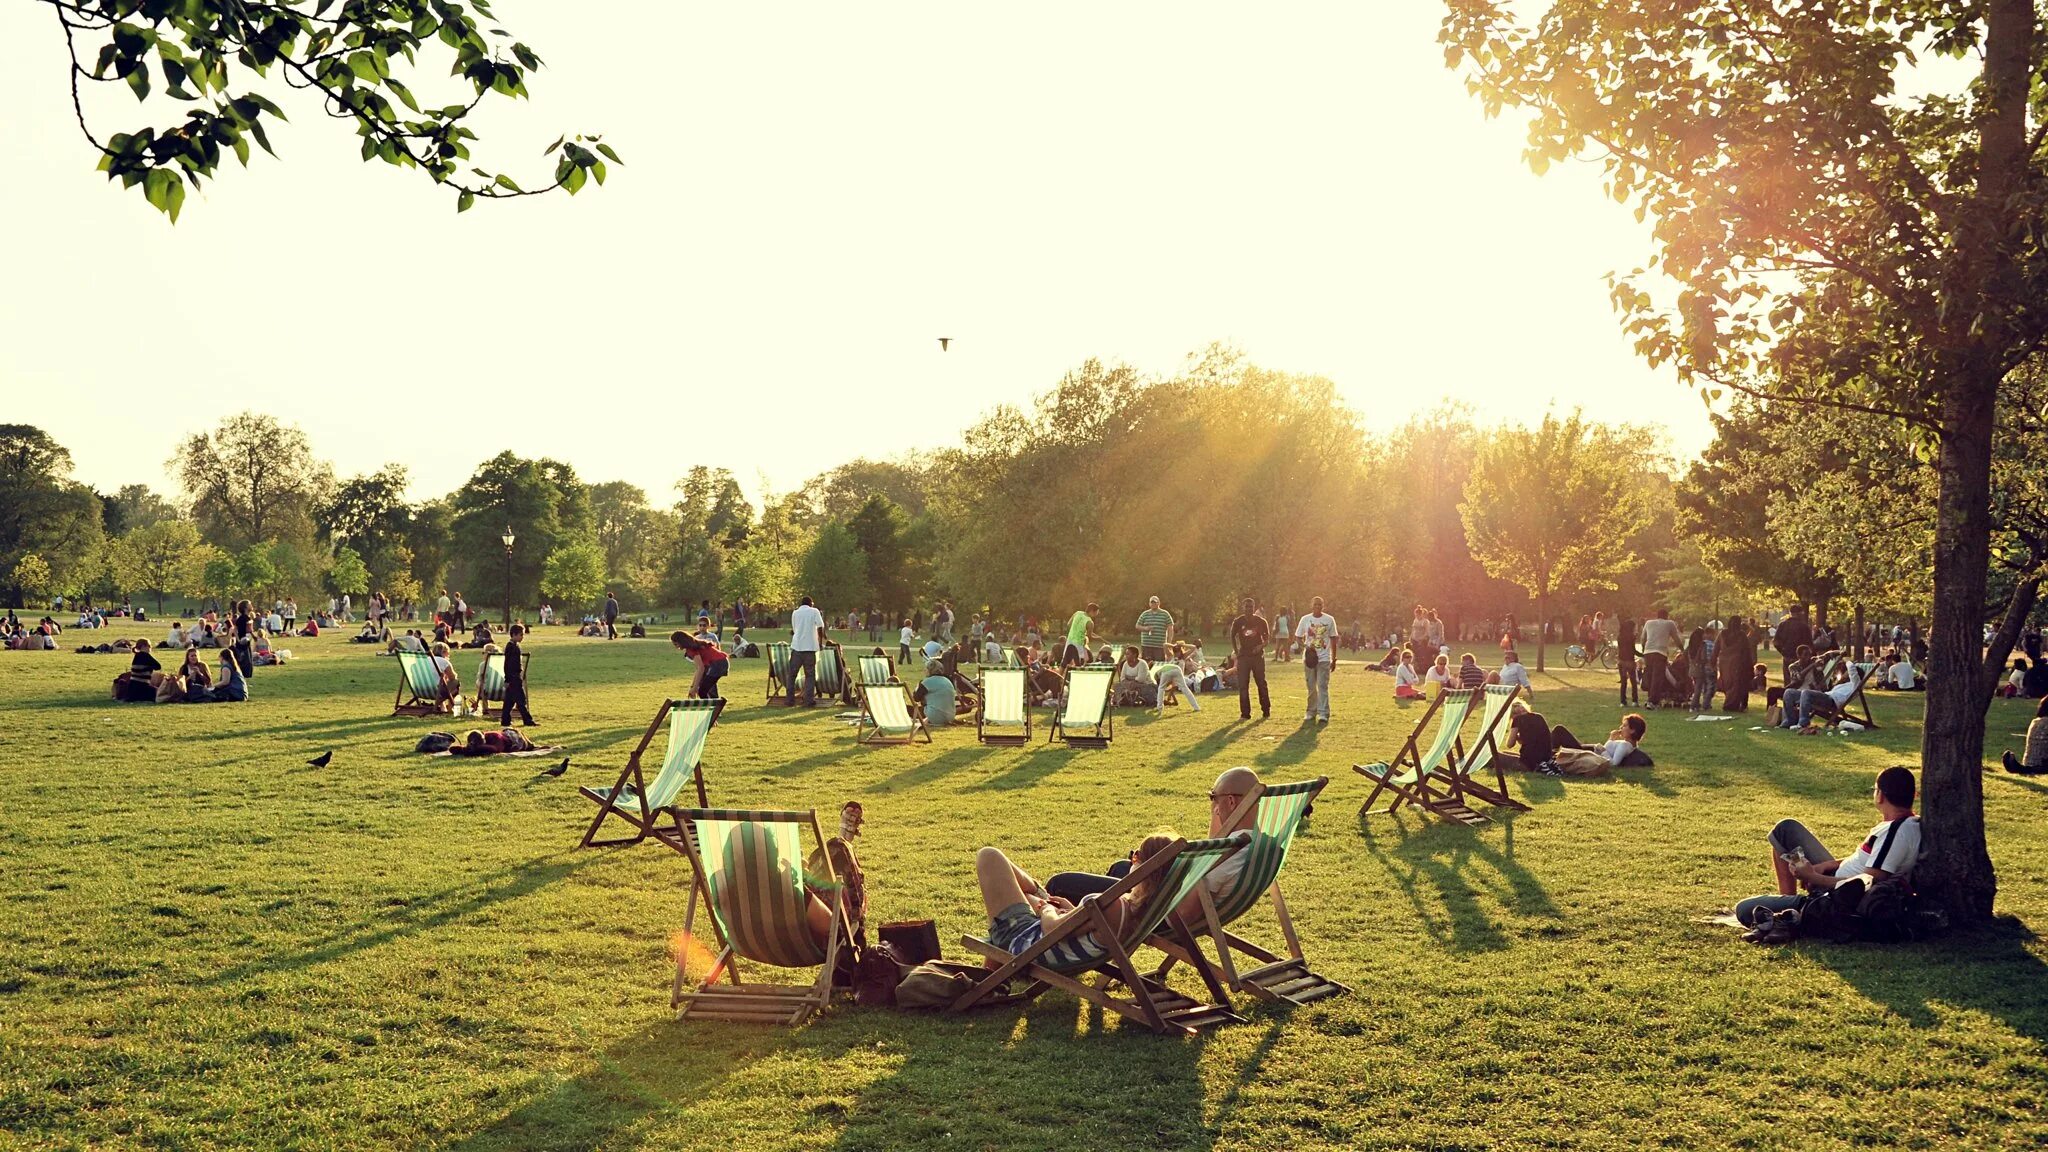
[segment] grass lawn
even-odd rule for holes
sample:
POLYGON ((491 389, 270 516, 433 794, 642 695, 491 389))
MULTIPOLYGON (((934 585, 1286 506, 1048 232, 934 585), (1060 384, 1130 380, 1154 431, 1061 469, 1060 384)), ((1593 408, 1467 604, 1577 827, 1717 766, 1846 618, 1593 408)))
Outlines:
MULTIPOLYGON (((828 826, 843 799, 863 800, 872 919, 935 918, 948 948, 983 926, 971 852, 992 842, 1037 872, 1102 866, 1159 824, 1201 834, 1208 783, 1222 767, 1251 763, 1271 780, 1333 779, 1284 879, 1311 961, 1358 991, 1286 1015, 1239 998, 1250 1021, 1183 1042, 1103 1019, 1063 993, 961 1019, 839 1007, 796 1032, 672 1019, 667 1000, 688 865, 661 846, 576 851, 591 808, 574 786, 609 783, 662 696, 686 686, 684 662, 662 641, 582 641, 554 628, 532 645, 537 732, 575 755, 566 779, 535 777, 542 761, 425 759, 410 748, 434 722, 387 718, 397 669, 337 636, 293 641, 296 664, 260 671, 244 706, 118 706, 106 698, 122 657, 0 653, 0 1148, 909 1149, 2039 1146, 2048 1140, 2048 947, 2023 927, 2048 921, 2048 784, 1991 773, 1985 787, 2003 925, 1980 937, 1904 946, 1752 947, 1694 919, 1768 885, 1762 836, 1776 818, 1796 814, 1844 853, 1876 819, 1867 796, 1877 769, 1915 759, 1920 699, 1876 698, 1881 732, 1813 739, 1651 712, 1653 768, 1605 781, 1513 780, 1534 811, 1478 829, 1354 814, 1367 789, 1350 764, 1389 755, 1417 714, 1391 702, 1388 679, 1340 665, 1328 729, 1303 728, 1299 665, 1275 667, 1275 719, 1240 725, 1232 702, 1159 718, 1121 713, 1112 750, 985 749, 956 727, 929 746, 862 749, 832 716, 762 706, 763 661, 738 661, 705 763, 715 805, 819 808, 828 826)), ((1539 675, 1539 707, 1582 734, 1605 732, 1617 712, 1601 673, 1539 675)), ((2029 710, 2001 701, 1992 711, 1990 749, 2015 746, 2029 710)))

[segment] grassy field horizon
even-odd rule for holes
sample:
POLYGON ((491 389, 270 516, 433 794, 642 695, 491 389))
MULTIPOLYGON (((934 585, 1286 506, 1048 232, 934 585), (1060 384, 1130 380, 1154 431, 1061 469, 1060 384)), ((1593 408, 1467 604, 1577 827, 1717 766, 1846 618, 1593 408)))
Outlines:
MULTIPOLYGON (((1697 920, 1768 886, 1762 837, 1776 819, 1796 815, 1843 852, 1876 820, 1867 795, 1877 769, 1917 761, 1920 699, 1873 695, 1880 730, 1815 738, 1650 712, 1652 767, 1602 780, 1511 779, 1531 810, 1473 829, 1356 812, 1370 788, 1349 766, 1389 756, 1421 712, 1392 702, 1386 678, 1340 662, 1328 727, 1304 725, 1300 666, 1273 667, 1274 719, 1239 723, 1234 700, 1205 697, 1203 712, 1119 713, 1112 749, 979 748, 970 727, 941 730, 932 746, 862 749, 831 713, 763 706, 764 661, 737 661, 703 764, 714 805, 816 808, 824 821, 848 798, 865 804, 871 919, 934 918, 949 955, 982 924, 971 853, 993 843, 1036 872, 1100 867, 1157 826, 1199 834, 1215 773, 1248 763, 1270 780, 1332 779, 1282 878, 1312 963, 1355 993, 1285 1013, 1238 998, 1248 1021, 1189 1040, 1153 1036, 1052 992, 1033 1005, 951 1017, 858 1009, 846 1001, 797 1031, 673 1019, 667 998, 689 867, 661 846, 577 851, 593 808, 574 788, 610 783, 663 698, 687 687, 687 665, 661 640, 590 641, 558 626, 533 640, 535 734, 573 757, 565 779, 537 776, 542 761, 427 759, 412 744, 441 722, 390 718, 396 664, 336 635, 290 641, 296 662, 257 673, 246 705, 120 706, 106 697, 120 657, 10 652, 0 659, 0 908, 0 1146, 30 1148, 830 1149, 2020 1147, 2048 1140, 2048 947, 2032 933, 2048 916, 2048 783, 1988 771, 1984 790, 2001 920, 1986 932, 1912 944, 1754 947, 1697 920)), ((1610 673, 1565 671, 1554 658, 1536 700, 1555 723, 1603 733, 1617 715, 1610 673)), ((2016 743, 2031 706, 1996 701, 1988 721, 1990 753, 2016 743)))

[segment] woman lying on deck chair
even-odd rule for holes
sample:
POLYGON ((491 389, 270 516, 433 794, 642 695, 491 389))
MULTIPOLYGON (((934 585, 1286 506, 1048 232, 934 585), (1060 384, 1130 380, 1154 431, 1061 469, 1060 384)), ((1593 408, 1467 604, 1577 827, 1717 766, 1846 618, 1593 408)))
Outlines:
MULTIPOLYGON (((1077 910, 1071 901, 1049 894, 1042 884, 1011 862, 998 848, 986 847, 979 849, 976 859, 977 878, 991 922, 985 935, 988 942, 1014 956, 1031 948, 1055 925, 1077 910)), ((1147 880, 1112 904, 1101 907, 1113 932, 1122 932, 1126 916, 1143 907, 1151 896, 1157 880, 1147 880)), ((1131 856, 1134 868, 1179 838, 1169 830, 1148 835, 1131 856)), ((994 968, 1000 965, 991 959, 987 966, 994 968)))

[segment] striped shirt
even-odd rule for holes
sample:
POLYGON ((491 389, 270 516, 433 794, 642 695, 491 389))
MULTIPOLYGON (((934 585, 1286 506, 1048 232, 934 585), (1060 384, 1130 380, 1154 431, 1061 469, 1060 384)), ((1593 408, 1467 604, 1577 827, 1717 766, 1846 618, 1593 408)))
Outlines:
POLYGON ((1141 646, 1158 648, 1165 646, 1169 629, 1173 623, 1172 615, 1164 609, 1149 608, 1137 618, 1141 646))
POLYGON ((1486 676, 1485 670, 1476 664, 1467 664, 1461 666, 1457 673, 1460 686, 1464 688, 1479 688, 1485 684, 1486 676))

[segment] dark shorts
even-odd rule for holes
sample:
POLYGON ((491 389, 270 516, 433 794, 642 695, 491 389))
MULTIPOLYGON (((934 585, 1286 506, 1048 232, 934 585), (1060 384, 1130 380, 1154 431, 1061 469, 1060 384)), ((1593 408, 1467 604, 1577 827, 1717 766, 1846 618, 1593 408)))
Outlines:
POLYGON ((1141 658, 1150 663, 1156 663, 1165 659, 1165 650, 1163 646, 1141 645, 1141 658))

